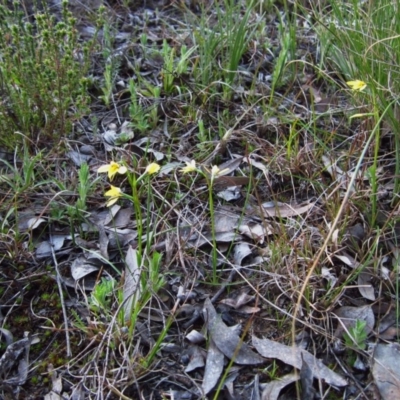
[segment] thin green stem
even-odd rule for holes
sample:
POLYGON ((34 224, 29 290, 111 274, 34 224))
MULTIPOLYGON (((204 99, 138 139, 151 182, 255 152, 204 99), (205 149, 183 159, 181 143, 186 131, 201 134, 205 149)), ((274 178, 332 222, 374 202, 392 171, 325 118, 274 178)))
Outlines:
POLYGON ((152 195, 151 185, 150 182, 150 177, 148 176, 146 177, 147 189, 147 194, 146 215, 146 254, 149 255, 150 253, 150 227, 151 221, 150 214, 151 216, 150 210, 152 195))
POLYGON ((210 214, 211 222, 212 244, 212 259, 213 279, 213 283, 217 283, 217 270, 216 272, 217 264, 217 246, 216 239, 215 216, 213 198, 212 187, 213 183, 212 178, 209 182, 209 202, 210 214))
POLYGON ((132 190, 132 200, 134 207, 137 226, 138 236, 138 247, 137 247, 141 252, 142 245, 143 223, 141 215, 141 211, 139 195, 137 187, 138 181, 135 175, 133 174, 129 174, 128 177, 132 190))

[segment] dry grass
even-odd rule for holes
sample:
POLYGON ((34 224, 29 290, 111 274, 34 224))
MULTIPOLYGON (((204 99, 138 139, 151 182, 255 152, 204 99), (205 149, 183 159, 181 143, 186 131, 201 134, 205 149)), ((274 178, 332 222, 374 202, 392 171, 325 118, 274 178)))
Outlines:
MULTIPOLYGON (((10 133, 0 140, 3 164, 0 179, 0 294, 1 354, 29 330, 29 370, 17 372, 22 358, 0 370, 4 380, 0 390, 20 398, 37 398, 61 388, 67 398, 183 398, 222 398, 223 385, 232 398, 250 398, 252 390, 260 391, 255 377, 264 384, 286 377, 293 368, 281 360, 242 367, 228 356, 219 383, 205 395, 207 373, 200 361, 206 362, 218 340, 210 324, 208 297, 223 321, 245 343, 251 344, 251 337, 268 338, 277 343, 304 348, 336 372, 345 376, 358 399, 371 397, 373 386, 367 365, 371 358, 367 345, 397 340, 397 304, 398 290, 397 255, 396 134, 387 118, 369 103, 373 89, 365 94, 349 92, 339 71, 329 69, 333 61, 318 54, 322 17, 315 14, 316 25, 309 26, 299 5, 240 4, 188 5, 181 3, 149 5, 145 8, 118 1, 104 8, 77 12, 78 3, 69 4, 76 20, 64 10, 64 21, 77 52, 69 62, 72 88, 61 109, 54 96, 47 94, 46 107, 21 105, 16 99, 32 96, 32 87, 23 86, 24 70, 17 77, 8 60, 0 60, 1 74, 15 81, 1 84, 0 123, 10 133), (114 161, 127 170, 111 179, 97 173, 100 166, 114 161), (104 194, 112 185, 122 190, 114 206, 106 208, 104 194), (229 18, 248 17, 248 24, 235 31, 229 18), (194 159, 197 169, 184 174, 181 169, 194 159), (162 170, 153 174, 146 172, 150 163, 158 163, 162 170), (25 129, 18 118, 35 123, 34 129, 25 129), (83 71, 82 94, 76 77, 83 71), (192 330, 204 341, 192 342, 192 330), (199 362, 198 368, 188 369, 194 359, 199 362), (365 114, 360 118, 349 119, 353 113, 365 114), (85 70, 79 70, 79 61, 85 60, 85 70), (57 125, 57 115, 62 115, 62 126, 57 125), (262 7, 268 7, 268 14, 260 15, 262 7), (53 98, 54 109, 47 104, 53 98)), ((348 387, 337 389, 320 377, 312 383, 291 384, 284 390, 293 398, 314 389, 322 399, 347 398, 348 387)), ((11 15, 2 29, 11 31, 14 21, 26 21, 32 11, 27 3, 22 16, 11 15)), ((40 49, 47 34, 39 29, 25 40, 40 49)), ((50 8, 40 21, 61 14, 50 8)), ((15 48, 15 54, 28 59, 29 54, 15 48)))

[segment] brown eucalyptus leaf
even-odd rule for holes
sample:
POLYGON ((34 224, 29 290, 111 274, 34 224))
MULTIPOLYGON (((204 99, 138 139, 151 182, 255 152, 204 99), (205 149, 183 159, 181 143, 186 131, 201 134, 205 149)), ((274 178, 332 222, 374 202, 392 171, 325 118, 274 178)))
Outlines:
POLYGON ((240 313, 245 314, 253 314, 257 313, 261 311, 261 308, 259 307, 243 306, 239 308, 236 310, 240 313))
POLYGON ((254 300, 254 296, 248 295, 247 293, 243 292, 238 296, 221 300, 220 303, 225 304, 235 309, 238 309, 248 303, 254 300))
POLYGON ((109 240, 108 244, 108 248, 111 250, 120 249, 120 248, 132 243, 136 239, 138 234, 137 230, 129 229, 120 229, 114 228, 112 229, 106 228, 109 240))
POLYGON ((85 163, 88 163, 92 157, 92 155, 89 155, 73 150, 66 153, 66 156, 71 159, 74 164, 79 167, 80 166, 85 163))

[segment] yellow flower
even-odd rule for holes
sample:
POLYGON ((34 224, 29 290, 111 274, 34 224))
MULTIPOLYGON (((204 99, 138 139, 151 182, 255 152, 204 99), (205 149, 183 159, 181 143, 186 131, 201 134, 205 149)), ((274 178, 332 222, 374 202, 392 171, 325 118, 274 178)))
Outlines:
POLYGON ((214 165, 212 168, 211 173, 211 180, 212 180, 219 174, 220 170, 218 166, 214 165))
POLYGON ((353 80, 355 81, 350 81, 346 82, 349 87, 354 91, 363 91, 367 86, 367 85, 364 81, 358 80, 353 80))
POLYGON ((229 172, 229 169, 227 168, 220 170, 220 168, 218 166, 214 165, 211 170, 211 181, 213 181, 217 176, 221 176, 224 175, 229 172))
POLYGON ((125 174, 127 172, 127 168, 124 166, 122 166, 117 163, 111 160, 110 164, 105 165, 100 167, 97 171, 99 173, 108 173, 108 178, 112 181, 114 177, 117 173, 121 174, 125 174))
POLYGON ((120 188, 116 187, 111 185, 111 189, 104 193, 105 197, 110 197, 106 204, 108 208, 109 207, 116 203, 120 197, 122 197, 123 194, 120 188))
POLYGON ((160 169, 162 167, 156 163, 152 163, 148 165, 145 171, 145 173, 149 174, 150 175, 157 173, 160 169))
POLYGON ((197 170, 196 165, 196 164, 195 160, 193 160, 189 162, 186 162, 186 167, 183 167, 181 170, 182 173, 187 173, 192 172, 197 170))

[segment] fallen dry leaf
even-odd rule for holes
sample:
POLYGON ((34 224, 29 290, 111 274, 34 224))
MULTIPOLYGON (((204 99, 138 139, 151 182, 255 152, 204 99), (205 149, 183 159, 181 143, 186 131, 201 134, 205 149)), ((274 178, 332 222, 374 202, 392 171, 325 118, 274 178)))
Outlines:
POLYGON ((376 300, 374 288, 370 282, 372 276, 373 276, 372 272, 368 269, 364 269, 363 271, 359 273, 358 278, 357 277, 359 287, 358 288, 361 295, 365 298, 369 300, 374 301, 376 300))
POLYGON ((294 205, 280 203, 276 204, 270 203, 265 203, 260 207, 256 207, 252 209, 252 213, 256 215, 262 213, 266 217, 274 217, 285 218, 300 215, 309 211, 314 205, 314 203, 309 203, 305 205, 301 205, 293 204, 294 205))
POLYGON ((296 381, 300 378, 298 373, 293 373, 284 376, 278 380, 273 381, 265 385, 262 393, 261 400, 278 400, 281 390, 290 384, 296 381))
POLYGON ((74 280, 76 281, 94 272, 99 270, 99 267, 89 262, 86 257, 82 256, 80 256, 73 261, 70 267, 71 271, 71 274, 74 280))
POLYGON ((53 235, 47 240, 42 242, 37 246, 36 251, 36 255, 40 260, 40 258, 44 258, 51 257, 53 250, 56 252, 60 250, 63 246, 66 239, 70 239, 73 237, 70 235, 53 235))
POLYGON ((254 336, 253 337, 252 342, 257 351, 264 357, 278 359, 285 363, 290 365, 300 370, 304 359, 309 366, 315 378, 324 380, 331 385, 339 387, 346 386, 347 382, 342 376, 336 373, 324 365, 322 361, 313 356, 312 354, 300 348, 289 346, 267 339, 260 339, 254 336))
POLYGON ((203 311, 207 324, 208 331, 210 336, 220 351, 227 357, 234 360, 235 363, 243 365, 254 365, 263 363, 266 361, 260 356, 252 351, 248 345, 242 341, 236 330, 228 327, 217 314, 209 298, 205 302, 203 311))
POLYGON ((354 269, 358 267, 360 265, 358 261, 356 261, 353 257, 346 253, 342 253, 344 254, 335 254, 334 257, 338 259, 344 263, 346 265, 354 269))
POLYGON ((54 370, 53 366, 50 364, 48 368, 49 375, 51 376, 52 382, 52 389, 49 393, 44 396, 44 400, 63 400, 65 394, 61 395, 62 391, 62 379, 61 374, 59 374, 55 371, 54 370))
POLYGON ((314 399, 315 393, 315 391, 313 385, 313 377, 314 379, 313 373, 311 368, 308 364, 304 359, 304 354, 301 354, 302 358, 302 366, 300 371, 301 389, 301 398, 305 400, 312 399, 314 399))
POLYGON ((256 242, 256 243, 263 244, 266 236, 273 234, 272 230, 266 228, 260 224, 256 224, 252 223, 254 224, 245 224, 241 225, 238 227, 238 231, 242 234, 250 238, 256 242))
POLYGON ((355 326, 357 320, 366 321, 366 325, 365 329, 367 334, 368 334, 372 331, 375 324, 375 317, 372 308, 368 305, 360 307, 344 306, 338 309, 332 314, 339 319, 339 323, 334 335, 336 338, 340 338, 345 331, 355 326))
POLYGON ((372 374, 383 400, 389 400, 400 399, 400 346, 396 342, 391 344, 377 344, 374 351, 373 358, 372 374))
POLYGON ((247 293, 243 292, 238 295, 234 297, 221 300, 220 303, 225 304, 235 309, 239 309, 240 308, 249 302, 254 300, 254 296, 248 295, 247 293))
MULTIPOLYGON (((197 346, 192 346, 190 349, 190 359, 188 364, 185 369, 185 372, 190 372, 198 368, 200 368, 204 367, 205 363, 204 362, 204 354, 202 349, 197 346)), ((213 368, 210 368, 210 374, 212 369, 213 368)), ((205 382, 205 379, 203 379, 203 382, 205 382)), ((207 385, 205 389, 208 389, 207 385)), ((210 381, 210 387, 211 385, 212 381, 211 383, 210 381)), ((210 354, 210 358, 212 357, 210 354)), ((211 365, 211 360, 210 363, 211 365)), ((208 377, 207 380, 208 382, 208 377)))
POLYGON ((132 313, 132 310, 135 299, 140 296, 140 268, 138 264, 137 251, 130 246, 129 247, 125 259, 125 279, 123 288, 124 314, 125 321, 129 321, 132 313))
POLYGON ((235 244, 233 258, 236 265, 242 265, 242 260, 251 254, 252 254, 252 252, 250 246, 246 243, 240 243, 236 245, 235 244))
POLYGON ((209 344, 207 354, 205 371, 203 379, 202 387, 205 394, 209 393, 214 387, 218 381, 222 373, 224 364, 224 355, 218 348, 214 342, 211 337, 209 344))

